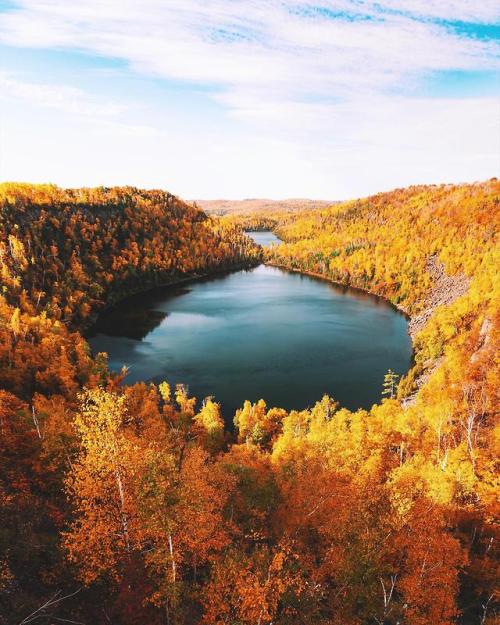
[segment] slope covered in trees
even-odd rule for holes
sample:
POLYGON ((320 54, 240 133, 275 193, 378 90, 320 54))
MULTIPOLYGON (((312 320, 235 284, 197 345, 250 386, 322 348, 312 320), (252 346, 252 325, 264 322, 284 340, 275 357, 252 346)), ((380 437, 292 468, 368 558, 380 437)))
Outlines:
POLYGON ((234 200, 195 200, 194 204, 211 215, 224 217, 224 223, 237 223, 247 231, 270 230, 275 229, 282 219, 304 211, 312 211, 328 207, 335 203, 323 200, 295 199, 280 200, 256 199, 234 200))
POLYGON ((389 374, 386 381, 387 399, 370 410, 351 413, 326 396, 310 410, 292 411, 246 402, 235 416, 235 437, 224 432, 220 408, 213 397, 197 403, 183 388, 140 383, 129 387, 107 371, 105 357, 91 358, 79 330, 94 311, 121 294, 183 275, 255 263, 259 254, 235 226, 214 222, 166 194, 129 189, 62 191, 53 187, 11 186, 3 187, 0 410, 0 622, 10 624, 36 617, 42 624, 64 619, 95 624, 358 625, 412 625, 491 624, 495 623, 497 451, 498 298, 496 226, 498 222, 499 184, 494 181, 472 186, 412 188, 280 219, 279 236, 287 242, 269 252, 267 261, 310 272, 383 295, 420 320, 414 327, 416 366, 400 384, 389 374))
POLYGON ((227 200, 223 199, 213 200, 193 200, 194 204, 206 212, 207 214, 221 216, 260 214, 286 212, 298 212, 304 210, 309 210, 319 208, 325 208, 335 203, 324 200, 317 200, 293 198, 281 200, 272 200, 268 199, 250 198, 252 199, 234 200, 227 200))
POLYGON ((246 262, 251 255, 258 257, 250 242, 238 229, 222 227, 220 222, 209 219, 202 211, 186 204, 165 191, 145 191, 130 187, 64 190, 51 185, 4 184, 0 186, 2 259, 5 279, 9 278, 9 301, 14 302, 14 294, 36 303, 36 311, 44 311, 51 317, 80 326, 91 312, 131 292, 162 284, 182 276, 224 270, 246 262))

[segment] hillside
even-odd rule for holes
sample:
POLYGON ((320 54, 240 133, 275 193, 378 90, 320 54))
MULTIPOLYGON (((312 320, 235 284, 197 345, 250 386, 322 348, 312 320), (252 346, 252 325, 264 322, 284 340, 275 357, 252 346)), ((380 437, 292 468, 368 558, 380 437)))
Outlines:
POLYGON ((296 270, 320 275, 346 286, 353 286, 384 297, 411 316, 410 330, 416 349, 416 366, 408 378, 417 377, 441 356, 444 344, 451 338, 450 334, 460 334, 465 319, 470 323, 473 317, 477 322, 494 303, 495 291, 493 287, 498 253, 496 234, 500 210, 498 180, 472 185, 452 185, 412 187, 340 204, 325 210, 305 213, 290 219, 285 215, 277 228, 278 236, 287 243, 269 250, 267 261, 296 270), (467 309, 453 315, 455 300, 467 294, 467 299, 461 299, 467 309), (471 302, 471 293, 477 293, 478 288, 481 293, 481 301, 471 302), (448 317, 445 323, 441 316, 448 317))
POLYGON ((283 215, 276 233, 288 244, 273 249, 270 259, 301 270, 316 272, 337 282, 367 290, 385 297, 410 314, 422 309, 432 284, 438 276, 429 264, 429 260, 435 256, 444 264, 444 269, 448 275, 464 274, 470 276, 491 264, 488 255, 494 253, 499 211, 499 183, 495 180, 471 185, 452 185, 411 187, 358 200, 341 203, 323 210, 307 212, 292 216, 283 215))
POLYGON ((129 293, 192 275, 226 270, 246 261, 249 254, 258 254, 250 241, 236 228, 224 227, 221 222, 212 220, 202 211, 193 207, 164 191, 145 191, 134 188, 61 189, 52 185, 0 184, 1 217, 0 236, 3 246, 2 258, 5 278, 10 277, 8 297, 10 303, 19 303, 22 296, 36 302, 36 310, 52 317, 78 325, 85 321, 89 314, 129 293))
POLYGON ((208 213, 219 216, 230 215, 238 215, 254 213, 293 212, 308 210, 330 206, 336 202, 330 201, 326 201, 294 198, 281 200, 276 200, 253 198, 252 199, 236 200, 218 199, 220 200, 206 200, 198 199, 189 201, 208 213))
POLYGON ((0 185, 1 214, 0 383, 0 624, 28 622, 30 613, 45 624, 68 621, 106 625, 223 625, 494 625, 498 612, 493 596, 497 577, 498 407, 499 247, 500 182, 493 180, 473 185, 411 187, 331 206, 291 213, 277 210, 274 226, 284 243, 267 251, 265 261, 379 294, 410 314, 416 365, 401 381, 387 372, 383 401, 369 410, 350 412, 325 395, 310 409, 289 411, 247 401, 235 414, 236 435, 225 432, 217 397, 193 398, 181 384, 124 384, 124 376, 109 373, 104 354, 93 358, 81 333, 96 312, 127 294, 159 284, 259 263, 262 253, 242 233, 237 216, 213 219, 164 192, 131 188, 63 190, 49 185, 0 185))

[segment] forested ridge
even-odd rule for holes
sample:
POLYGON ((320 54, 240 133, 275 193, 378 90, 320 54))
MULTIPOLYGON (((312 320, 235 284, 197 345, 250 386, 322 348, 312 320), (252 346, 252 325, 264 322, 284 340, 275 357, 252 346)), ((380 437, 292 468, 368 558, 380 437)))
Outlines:
POLYGON ((231 268, 253 256, 258 259, 257 251, 238 229, 222 226, 220 222, 210 219, 200 210, 163 191, 145 191, 130 187, 120 188, 72 189, 64 190, 51 185, 23 185, 5 184, 0 187, 2 206, 1 236, 5 271, 10 272, 20 281, 20 285, 9 284, 9 302, 24 294, 35 306, 37 311, 44 311, 51 317, 80 326, 91 313, 129 293, 162 284, 178 277, 231 268))
POLYGON ((286 412, 280 408, 246 402, 235 416, 235 434, 226 432, 216 398, 191 398, 183 386, 124 383, 123 375, 109 373, 104 355, 92 358, 81 331, 96 312, 126 294, 176 279, 258 263, 261 253, 243 234, 233 218, 214 220, 164 192, 129 188, 62 190, 51 185, 0 185, 2 294, 0 298, 0 623, 58 623, 66 619, 87 624, 348 625, 493 625, 497 619, 494 591, 497 578, 498 402, 499 252, 497 238, 500 186, 496 180, 474 185, 413 187, 298 214, 272 215, 283 244, 266 253, 266 261, 367 290, 385 297, 412 315, 416 365, 401 382, 388 373, 381 404, 351 413, 326 396, 309 410, 286 412))

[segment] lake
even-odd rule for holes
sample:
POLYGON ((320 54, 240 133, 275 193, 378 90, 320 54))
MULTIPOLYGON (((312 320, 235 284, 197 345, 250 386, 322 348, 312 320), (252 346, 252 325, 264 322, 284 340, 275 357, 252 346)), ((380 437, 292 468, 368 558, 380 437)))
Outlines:
POLYGON ((252 238, 253 238, 256 243, 264 247, 267 247, 271 245, 280 243, 280 239, 278 239, 274 233, 270 231, 253 231, 245 233, 252 238))
MULTIPOLYGON (((389 368, 402 375, 411 365, 412 350, 405 317, 383 300, 357 291, 343 289, 325 281, 272 267, 261 265, 254 268, 178 286, 162 288, 129 298, 99 318, 89 339, 93 352, 108 352, 110 369, 119 370, 124 364, 130 369, 126 382, 167 380, 171 384, 184 383, 199 400, 212 394, 222 404, 224 417, 230 424, 235 411, 247 399, 254 401, 263 398, 269 406, 301 409, 314 404, 326 392, 350 409, 367 408, 380 400, 384 375, 389 368)), ((257 240, 260 233, 251 233, 257 240)))

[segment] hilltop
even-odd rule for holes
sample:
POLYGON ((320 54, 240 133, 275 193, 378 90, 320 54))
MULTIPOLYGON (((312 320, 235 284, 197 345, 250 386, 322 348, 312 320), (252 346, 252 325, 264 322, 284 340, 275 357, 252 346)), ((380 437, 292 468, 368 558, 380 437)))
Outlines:
POLYGON ((210 200, 197 199, 189 201, 209 214, 221 216, 228 215, 268 212, 272 213, 280 211, 289 212, 293 212, 303 210, 311 210, 319 208, 325 208, 336 203, 336 201, 324 200, 317 200, 294 198, 279 200, 275 200, 259 198, 248 198, 241 200, 220 199, 210 200))

